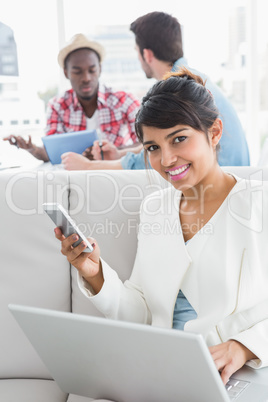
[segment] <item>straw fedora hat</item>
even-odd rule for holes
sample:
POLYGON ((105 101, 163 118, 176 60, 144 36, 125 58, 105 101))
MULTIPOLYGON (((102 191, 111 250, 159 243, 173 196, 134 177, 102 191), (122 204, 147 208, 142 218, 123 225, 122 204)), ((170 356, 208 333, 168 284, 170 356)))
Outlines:
POLYGON ((61 49, 58 55, 58 62, 61 67, 64 68, 64 61, 69 54, 74 51, 83 48, 89 48, 93 50, 98 54, 100 58, 101 63, 105 54, 105 51, 102 45, 97 42, 89 40, 85 35, 81 34, 75 34, 71 39, 66 46, 61 49))

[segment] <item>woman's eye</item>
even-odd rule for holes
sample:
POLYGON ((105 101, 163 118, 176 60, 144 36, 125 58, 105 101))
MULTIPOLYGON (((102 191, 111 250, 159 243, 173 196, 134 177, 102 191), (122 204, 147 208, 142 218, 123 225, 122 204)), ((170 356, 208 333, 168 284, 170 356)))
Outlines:
POLYGON ((175 143, 178 143, 183 141, 188 137, 184 136, 178 136, 180 137, 176 137, 174 140, 175 143))
POLYGON ((157 149, 158 147, 156 145, 153 145, 149 146, 146 150, 148 151, 146 152, 151 152, 157 149))

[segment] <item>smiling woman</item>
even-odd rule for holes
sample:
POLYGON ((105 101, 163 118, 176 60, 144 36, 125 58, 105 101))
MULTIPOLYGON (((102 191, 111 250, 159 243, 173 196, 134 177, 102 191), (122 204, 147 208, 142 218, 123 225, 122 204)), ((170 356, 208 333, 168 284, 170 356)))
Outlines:
POLYGON ((268 189, 261 183, 252 183, 222 170, 218 164, 216 148, 222 134, 222 126, 213 98, 200 77, 183 69, 176 73, 171 73, 154 85, 144 98, 136 119, 136 130, 154 169, 173 185, 154 193, 145 198, 141 207, 141 211, 136 260, 130 279, 123 284, 115 272, 100 256, 100 250, 96 240, 90 239, 94 244, 94 251, 89 255, 83 252, 85 243, 73 248, 75 240, 71 237, 65 238, 58 227, 55 232, 57 239, 62 242, 62 252, 79 272, 78 283, 83 294, 108 318, 137 322, 157 326, 201 333, 205 338, 216 366, 225 385, 231 375, 246 363, 255 368, 268 365, 268 316, 266 307, 268 282, 267 269, 268 251, 267 247, 268 227, 268 211, 262 211, 258 200, 252 196, 251 191, 261 185, 264 204, 268 202, 268 189), (252 218, 246 227, 237 217, 233 216, 230 204, 230 199, 243 214, 248 210, 248 200, 252 200, 251 213, 252 218), (256 233, 254 226, 257 221, 263 228, 262 233, 256 233), (154 228, 157 224, 157 233, 143 228, 154 228), (177 231, 165 229, 177 226, 177 231), (254 261, 258 261, 258 270, 254 261))
POLYGON ((168 73, 163 80, 157 83, 153 87, 143 99, 142 106, 137 115, 136 122, 137 135, 149 157, 149 161, 153 169, 157 172, 183 194, 180 204, 180 218, 184 233, 185 242, 193 237, 196 232, 196 226, 200 231, 207 223, 223 202, 237 181, 231 176, 222 172, 217 161, 217 149, 222 133, 222 123, 218 116, 218 112, 211 94, 206 88, 202 79, 184 67, 175 73, 168 73), (194 226, 195 232, 191 230, 194 226))
POLYGON ((218 117, 219 113, 211 94, 205 87, 203 80, 185 68, 181 68, 178 73, 170 73, 161 81, 154 86, 143 99, 143 106, 137 114, 136 123, 136 130, 138 138, 143 144, 151 165, 155 169, 166 179, 170 179, 177 188, 185 187, 185 175, 188 184, 192 187, 197 184, 192 179, 200 180, 201 175, 205 173, 206 169, 217 166, 216 155, 222 132, 222 122, 218 117))

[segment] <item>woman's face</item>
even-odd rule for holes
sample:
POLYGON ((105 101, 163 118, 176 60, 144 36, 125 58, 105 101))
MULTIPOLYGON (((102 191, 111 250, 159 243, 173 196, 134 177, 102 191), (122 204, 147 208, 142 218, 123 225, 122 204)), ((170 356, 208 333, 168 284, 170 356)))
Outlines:
POLYGON ((208 134, 209 140, 205 133, 196 130, 189 126, 183 125, 177 125, 171 128, 165 129, 143 126, 143 132, 144 136, 143 141, 144 149, 147 151, 150 163, 153 169, 157 171, 163 178, 172 183, 174 187, 182 191, 202 183, 210 172, 217 166, 216 153, 216 146, 220 139, 222 126, 221 121, 217 119, 208 134))

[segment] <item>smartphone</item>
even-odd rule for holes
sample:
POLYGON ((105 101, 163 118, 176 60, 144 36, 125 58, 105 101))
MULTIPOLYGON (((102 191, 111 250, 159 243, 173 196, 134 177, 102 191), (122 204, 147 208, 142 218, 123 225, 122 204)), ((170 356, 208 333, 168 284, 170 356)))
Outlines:
POLYGON ((74 248, 83 241, 87 244, 87 248, 82 251, 89 253, 93 251, 93 247, 76 225, 75 223, 61 204, 57 203, 44 203, 43 206, 44 210, 52 220, 56 226, 60 228, 64 236, 67 237, 75 233, 80 237, 73 245, 74 248))

